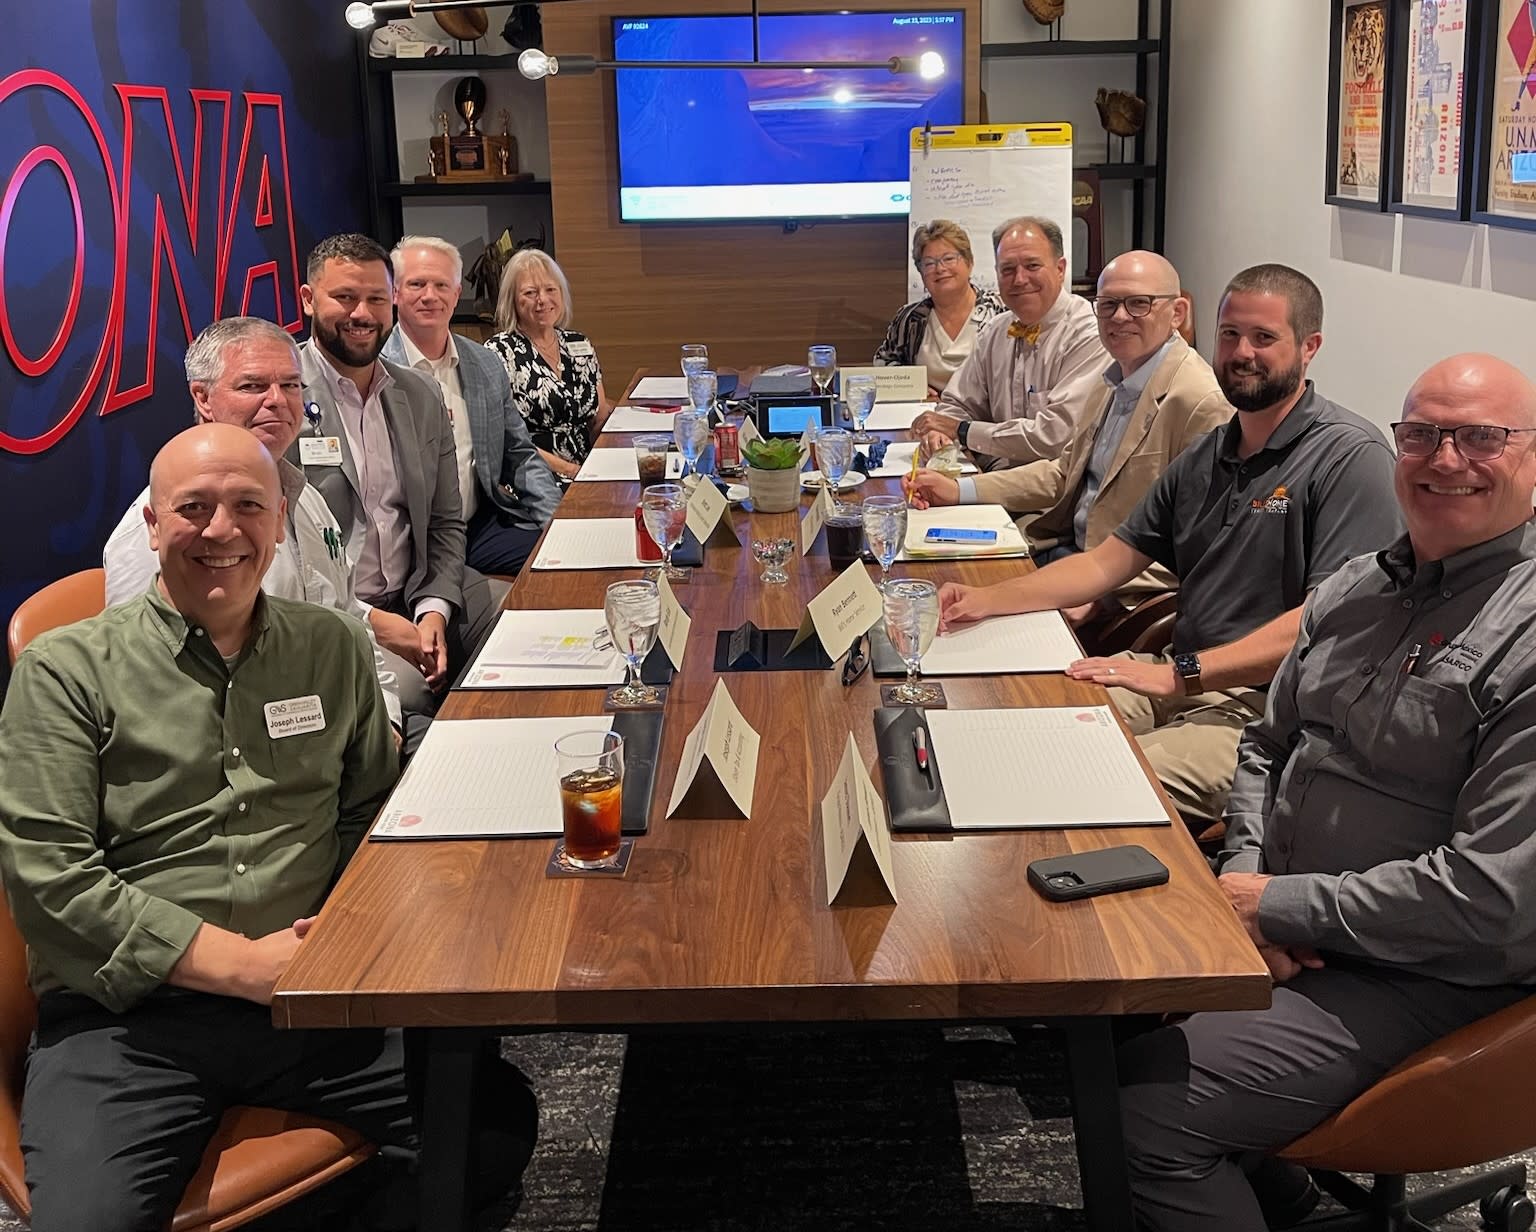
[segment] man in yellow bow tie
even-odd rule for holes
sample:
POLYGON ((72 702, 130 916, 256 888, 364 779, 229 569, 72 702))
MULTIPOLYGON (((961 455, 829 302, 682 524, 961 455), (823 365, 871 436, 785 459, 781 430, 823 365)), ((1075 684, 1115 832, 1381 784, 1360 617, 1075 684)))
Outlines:
POLYGON ((1109 363, 1088 301, 1070 292, 1061 229, 1054 221, 1037 217, 1019 217, 1004 222, 993 233, 999 295, 1010 310, 982 326, 973 352, 951 379, 934 410, 920 413, 910 428, 927 454, 955 440, 971 451, 980 467, 989 470, 1059 456, 1100 391, 1099 375, 1109 363))

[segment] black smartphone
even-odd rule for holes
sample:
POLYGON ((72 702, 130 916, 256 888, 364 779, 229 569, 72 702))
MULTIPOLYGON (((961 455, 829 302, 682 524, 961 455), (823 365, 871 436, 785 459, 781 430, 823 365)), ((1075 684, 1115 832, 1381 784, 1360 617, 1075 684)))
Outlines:
POLYGON ((1140 845, 1125 845, 1033 861, 1027 868, 1027 877, 1039 894, 1054 901, 1065 901, 1107 893, 1165 884, 1169 878, 1168 869, 1155 857, 1140 845))

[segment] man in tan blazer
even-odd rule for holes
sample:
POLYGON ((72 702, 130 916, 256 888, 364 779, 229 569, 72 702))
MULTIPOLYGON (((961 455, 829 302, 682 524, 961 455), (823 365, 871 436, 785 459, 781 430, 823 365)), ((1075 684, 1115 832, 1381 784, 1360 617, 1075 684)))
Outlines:
MULTIPOLYGON (((1178 335, 1188 311, 1176 270, 1161 255, 1134 250, 1112 260, 1100 276, 1094 305, 1100 337, 1113 361, 1104 372, 1102 395, 1060 457, 956 480, 937 471, 921 470, 910 494, 916 507, 962 503, 998 503, 1018 514, 1040 565, 1092 548, 1113 533, 1171 461, 1198 437, 1231 417, 1232 409, 1223 396, 1211 367, 1178 335)), ((1177 588, 1172 575, 1156 564, 1100 603, 1130 605, 1152 593, 1177 588)), ((1065 613, 1078 622, 1094 612, 1092 605, 1065 613)))

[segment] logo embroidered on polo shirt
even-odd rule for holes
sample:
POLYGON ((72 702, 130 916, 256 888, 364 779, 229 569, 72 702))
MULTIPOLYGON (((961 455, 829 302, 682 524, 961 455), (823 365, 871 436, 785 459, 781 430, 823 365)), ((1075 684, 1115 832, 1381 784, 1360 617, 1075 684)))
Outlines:
POLYGON ((1279 485, 1269 497, 1261 499, 1255 497, 1251 502, 1251 511, 1255 513, 1274 514, 1287 514, 1291 507, 1291 501, 1285 485, 1279 485))

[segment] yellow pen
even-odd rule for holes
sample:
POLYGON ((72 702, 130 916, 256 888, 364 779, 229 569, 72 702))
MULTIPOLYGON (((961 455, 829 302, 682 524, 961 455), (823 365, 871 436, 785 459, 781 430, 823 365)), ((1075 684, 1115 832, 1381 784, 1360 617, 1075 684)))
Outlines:
POLYGON ((921 443, 917 442, 914 447, 912 458, 911 469, 908 479, 906 496, 909 506, 912 501, 919 468, 919 458, 921 443))

